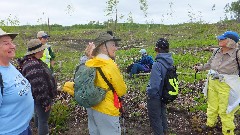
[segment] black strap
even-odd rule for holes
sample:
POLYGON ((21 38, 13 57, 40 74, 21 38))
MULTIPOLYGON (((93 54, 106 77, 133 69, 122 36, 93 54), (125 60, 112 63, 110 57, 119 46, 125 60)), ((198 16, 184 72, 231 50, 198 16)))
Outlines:
POLYGON ((112 85, 105 76, 103 72, 100 67, 97 67, 98 70, 100 74, 109 87, 113 92, 115 91, 112 85))
POLYGON ((162 62, 158 61, 165 69, 168 69, 162 62))
MULTIPOLYGON (((115 91, 112 85, 105 76, 103 72, 100 67, 97 67, 98 70, 100 74, 106 83, 107 83, 109 87, 112 91, 113 93, 115 91)), ((122 106, 119 108, 119 110, 121 114, 121 116, 123 120, 123 123, 124 125, 125 113, 122 106)), ((123 101, 122 98, 118 97, 119 101, 122 102, 123 101)))
POLYGON ((239 74, 239 78, 240 76, 240 67, 239 63, 238 54, 239 49, 237 49, 236 54, 236 59, 238 66, 239 74))
POLYGON ((214 57, 220 49, 221 48, 217 48, 213 55, 214 57))
POLYGON ((3 87, 4 89, 3 83, 2 74, 0 72, 0 81, 1 93, 3 96, 3 87))
MULTIPOLYGON (((105 76, 103 72, 100 67, 97 67, 97 69, 104 80, 112 91, 113 93, 115 91, 112 85, 105 76)), ((121 102, 123 99, 122 98, 118 96, 119 101, 121 102)), ((120 111, 121 112, 123 113, 122 108, 121 106, 120 111)))

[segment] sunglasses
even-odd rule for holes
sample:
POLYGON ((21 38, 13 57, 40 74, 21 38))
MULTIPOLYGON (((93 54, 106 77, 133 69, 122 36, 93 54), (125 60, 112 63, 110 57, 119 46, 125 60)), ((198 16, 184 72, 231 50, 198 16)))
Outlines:
POLYGON ((44 39, 49 39, 49 37, 41 37, 44 39))

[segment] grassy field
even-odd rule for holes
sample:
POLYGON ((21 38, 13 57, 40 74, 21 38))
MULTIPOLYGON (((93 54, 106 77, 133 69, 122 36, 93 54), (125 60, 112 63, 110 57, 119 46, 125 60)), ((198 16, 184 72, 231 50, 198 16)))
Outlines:
MULTIPOLYGON (((128 134, 150 134, 151 131, 149 125, 147 116, 145 91, 149 76, 143 76, 130 80, 124 72, 127 66, 135 60, 139 58, 139 50, 144 47, 149 54, 155 57, 154 46, 158 38, 165 37, 170 41, 170 50, 173 54, 174 62, 178 69, 180 84, 180 91, 179 98, 172 104, 168 106, 169 110, 169 122, 172 134, 204 134, 199 127, 205 123, 206 117, 206 100, 200 92, 203 87, 203 83, 206 76, 206 72, 198 73, 195 79, 195 72, 192 68, 194 64, 205 63, 209 59, 211 52, 206 50, 213 47, 217 47, 217 43, 216 36, 221 34, 227 30, 240 32, 240 24, 233 21, 227 22, 221 22, 214 24, 208 24, 188 23, 176 25, 146 24, 118 24, 113 34, 122 39, 119 45, 116 61, 123 73, 125 81, 128 87, 128 93, 125 98, 125 102, 127 117, 127 128, 128 134), (186 121, 178 121, 178 124, 172 124, 171 120, 175 121, 175 115, 186 121), (141 123, 141 127, 137 126, 136 122, 141 123), (189 128, 183 129, 184 126, 189 128)), ((8 32, 18 32, 19 35, 14 42, 17 44, 17 58, 22 57, 26 51, 26 43, 31 39, 36 37, 36 33, 41 30, 47 31, 51 35, 49 42, 52 46, 56 54, 56 65, 54 70, 58 83, 58 88, 61 92, 61 86, 67 81, 73 79, 74 70, 88 42, 96 38, 99 32, 110 30, 114 28, 110 23, 108 26, 102 25, 77 25, 64 27, 60 25, 51 25, 50 28, 46 25, 30 26, 2 26, 1 28, 8 32)), ((78 134, 87 134, 86 125, 86 114, 85 110, 77 105, 68 94, 60 92, 56 100, 50 120, 53 134, 66 134, 77 131, 78 126, 85 128, 78 134), (75 130, 73 130, 71 121, 75 121, 75 130), (85 123, 83 125, 78 123, 85 123)), ((238 112, 236 119, 239 122, 240 117, 238 112)), ((214 133, 219 133, 222 131, 214 131, 214 133)))

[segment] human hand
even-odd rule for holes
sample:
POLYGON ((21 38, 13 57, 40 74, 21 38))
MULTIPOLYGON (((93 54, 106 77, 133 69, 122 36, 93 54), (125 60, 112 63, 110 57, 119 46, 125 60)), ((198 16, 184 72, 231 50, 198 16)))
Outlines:
POLYGON ((201 66, 197 64, 192 68, 197 72, 198 72, 202 66, 201 66))
POLYGON ((92 54, 93 49, 95 49, 95 44, 93 42, 89 42, 89 43, 85 50, 85 55, 90 59, 93 57, 92 54))
POLYGON ((50 64, 53 68, 55 63, 55 62, 56 61, 52 60, 51 59, 50 64))

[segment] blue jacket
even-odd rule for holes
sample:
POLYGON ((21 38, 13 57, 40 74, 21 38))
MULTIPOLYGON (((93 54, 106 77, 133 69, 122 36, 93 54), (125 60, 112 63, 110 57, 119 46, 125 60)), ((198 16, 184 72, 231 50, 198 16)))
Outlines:
POLYGON ((141 59, 136 63, 138 63, 144 66, 144 68, 151 69, 154 62, 153 58, 150 56, 146 54, 143 54, 141 59))
POLYGON ((162 94, 162 90, 164 82, 164 78, 166 74, 167 70, 162 64, 164 64, 167 68, 173 65, 173 61, 172 54, 168 53, 159 53, 156 57, 156 62, 154 62, 152 68, 150 76, 150 80, 146 89, 147 89, 147 95, 152 98, 160 98, 162 94))

